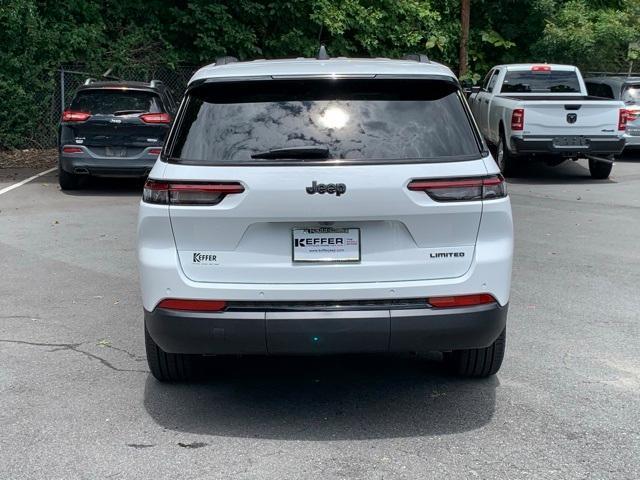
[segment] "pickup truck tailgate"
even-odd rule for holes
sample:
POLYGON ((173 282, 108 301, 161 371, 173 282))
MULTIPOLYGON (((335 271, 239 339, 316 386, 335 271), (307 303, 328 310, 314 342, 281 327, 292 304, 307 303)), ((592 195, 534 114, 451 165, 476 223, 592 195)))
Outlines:
POLYGON ((620 109, 609 100, 589 100, 585 101, 575 100, 547 100, 533 101, 521 101, 517 108, 524 108, 524 135, 532 134, 539 135, 576 135, 587 136, 616 134, 618 126, 620 109))

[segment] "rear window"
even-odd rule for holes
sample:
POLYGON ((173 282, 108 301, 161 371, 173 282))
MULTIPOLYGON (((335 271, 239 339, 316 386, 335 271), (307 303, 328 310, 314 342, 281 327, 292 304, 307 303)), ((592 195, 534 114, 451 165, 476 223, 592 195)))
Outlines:
POLYGON ((503 84, 501 88, 501 93, 580 93, 580 85, 576 71, 552 71, 507 71, 503 84))
MULTIPOLYGON (((199 164, 256 163, 252 156, 272 150, 305 147, 329 149, 328 159, 375 161, 409 160, 444 161, 453 157, 468 156, 479 157, 480 147, 456 86, 442 81, 410 80, 342 80, 282 80, 212 83, 195 88, 189 94, 169 156, 174 161, 199 164)), ((278 159, 260 159, 259 163, 287 161, 281 157, 278 159)))
POLYGON ((78 92, 71 105, 71 110, 90 113, 93 115, 109 115, 126 112, 135 113, 158 113, 163 111, 159 97, 155 94, 151 92, 128 90, 108 90, 86 90, 78 92))
POLYGON ((621 99, 624 102, 629 105, 640 105, 640 84, 633 84, 631 85, 625 85, 625 86, 622 92, 621 99))

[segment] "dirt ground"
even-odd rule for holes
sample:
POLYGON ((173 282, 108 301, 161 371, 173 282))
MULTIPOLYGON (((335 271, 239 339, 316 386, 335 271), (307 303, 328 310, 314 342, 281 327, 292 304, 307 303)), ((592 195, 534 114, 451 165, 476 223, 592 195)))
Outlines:
POLYGON ((43 169, 55 167, 57 158, 57 148, 49 149, 34 149, 12 150, 0 150, 0 169, 5 168, 28 168, 43 169))

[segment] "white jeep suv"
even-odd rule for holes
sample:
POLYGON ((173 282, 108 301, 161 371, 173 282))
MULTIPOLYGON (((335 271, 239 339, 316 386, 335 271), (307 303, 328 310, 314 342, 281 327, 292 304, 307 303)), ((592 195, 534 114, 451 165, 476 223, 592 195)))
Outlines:
POLYGON ((403 59, 301 59, 240 62, 225 60, 199 70, 191 79, 164 148, 146 183, 140 208, 138 249, 148 363, 153 375, 162 382, 188 379, 198 355, 264 355, 442 351, 453 371, 464 376, 487 376, 497 372, 503 359, 513 251, 512 215, 506 185, 475 124, 459 84, 451 70, 420 55, 403 59))

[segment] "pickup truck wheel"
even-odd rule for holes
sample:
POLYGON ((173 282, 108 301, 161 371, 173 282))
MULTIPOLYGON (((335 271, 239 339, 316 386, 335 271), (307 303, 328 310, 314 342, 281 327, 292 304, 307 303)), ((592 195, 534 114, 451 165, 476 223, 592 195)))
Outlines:
POLYGON ((457 350, 444 353, 444 360, 446 364, 454 374, 461 376, 472 377, 485 377, 496 374, 500 368, 504 358, 506 339, 506 327, 493 344, 485 348, 461 350, 457 350))
POLYGON ((145 342, 147 361, 151 372, 154 377, 161 382, 177 382, 190 380, 193 376, 195 363, 195 355, 168 353, 163 351, 153 340, 145 325, 145 342))
POLYGON ((63 190, 74 190, 78 188, 79 184, 79 180, 78 175, 73 174, 66 171, 62 169, 60 165, 58 165, 58 177, 60 188, 63 190))
POLYGON ((504 137, 504 133, 501 132, 500 137, 498 144, 496 148, 496 161, 501 172, 506 176, 512 174, 514 169, 513 165, 514 161, 513 157, 510 152, 507 144, 504 137))
POLYGON ((602 162, 590 159, 589 160, 589 169, 592 179, 607 179, 611 173, 613 164, 612 163, 602 162))

